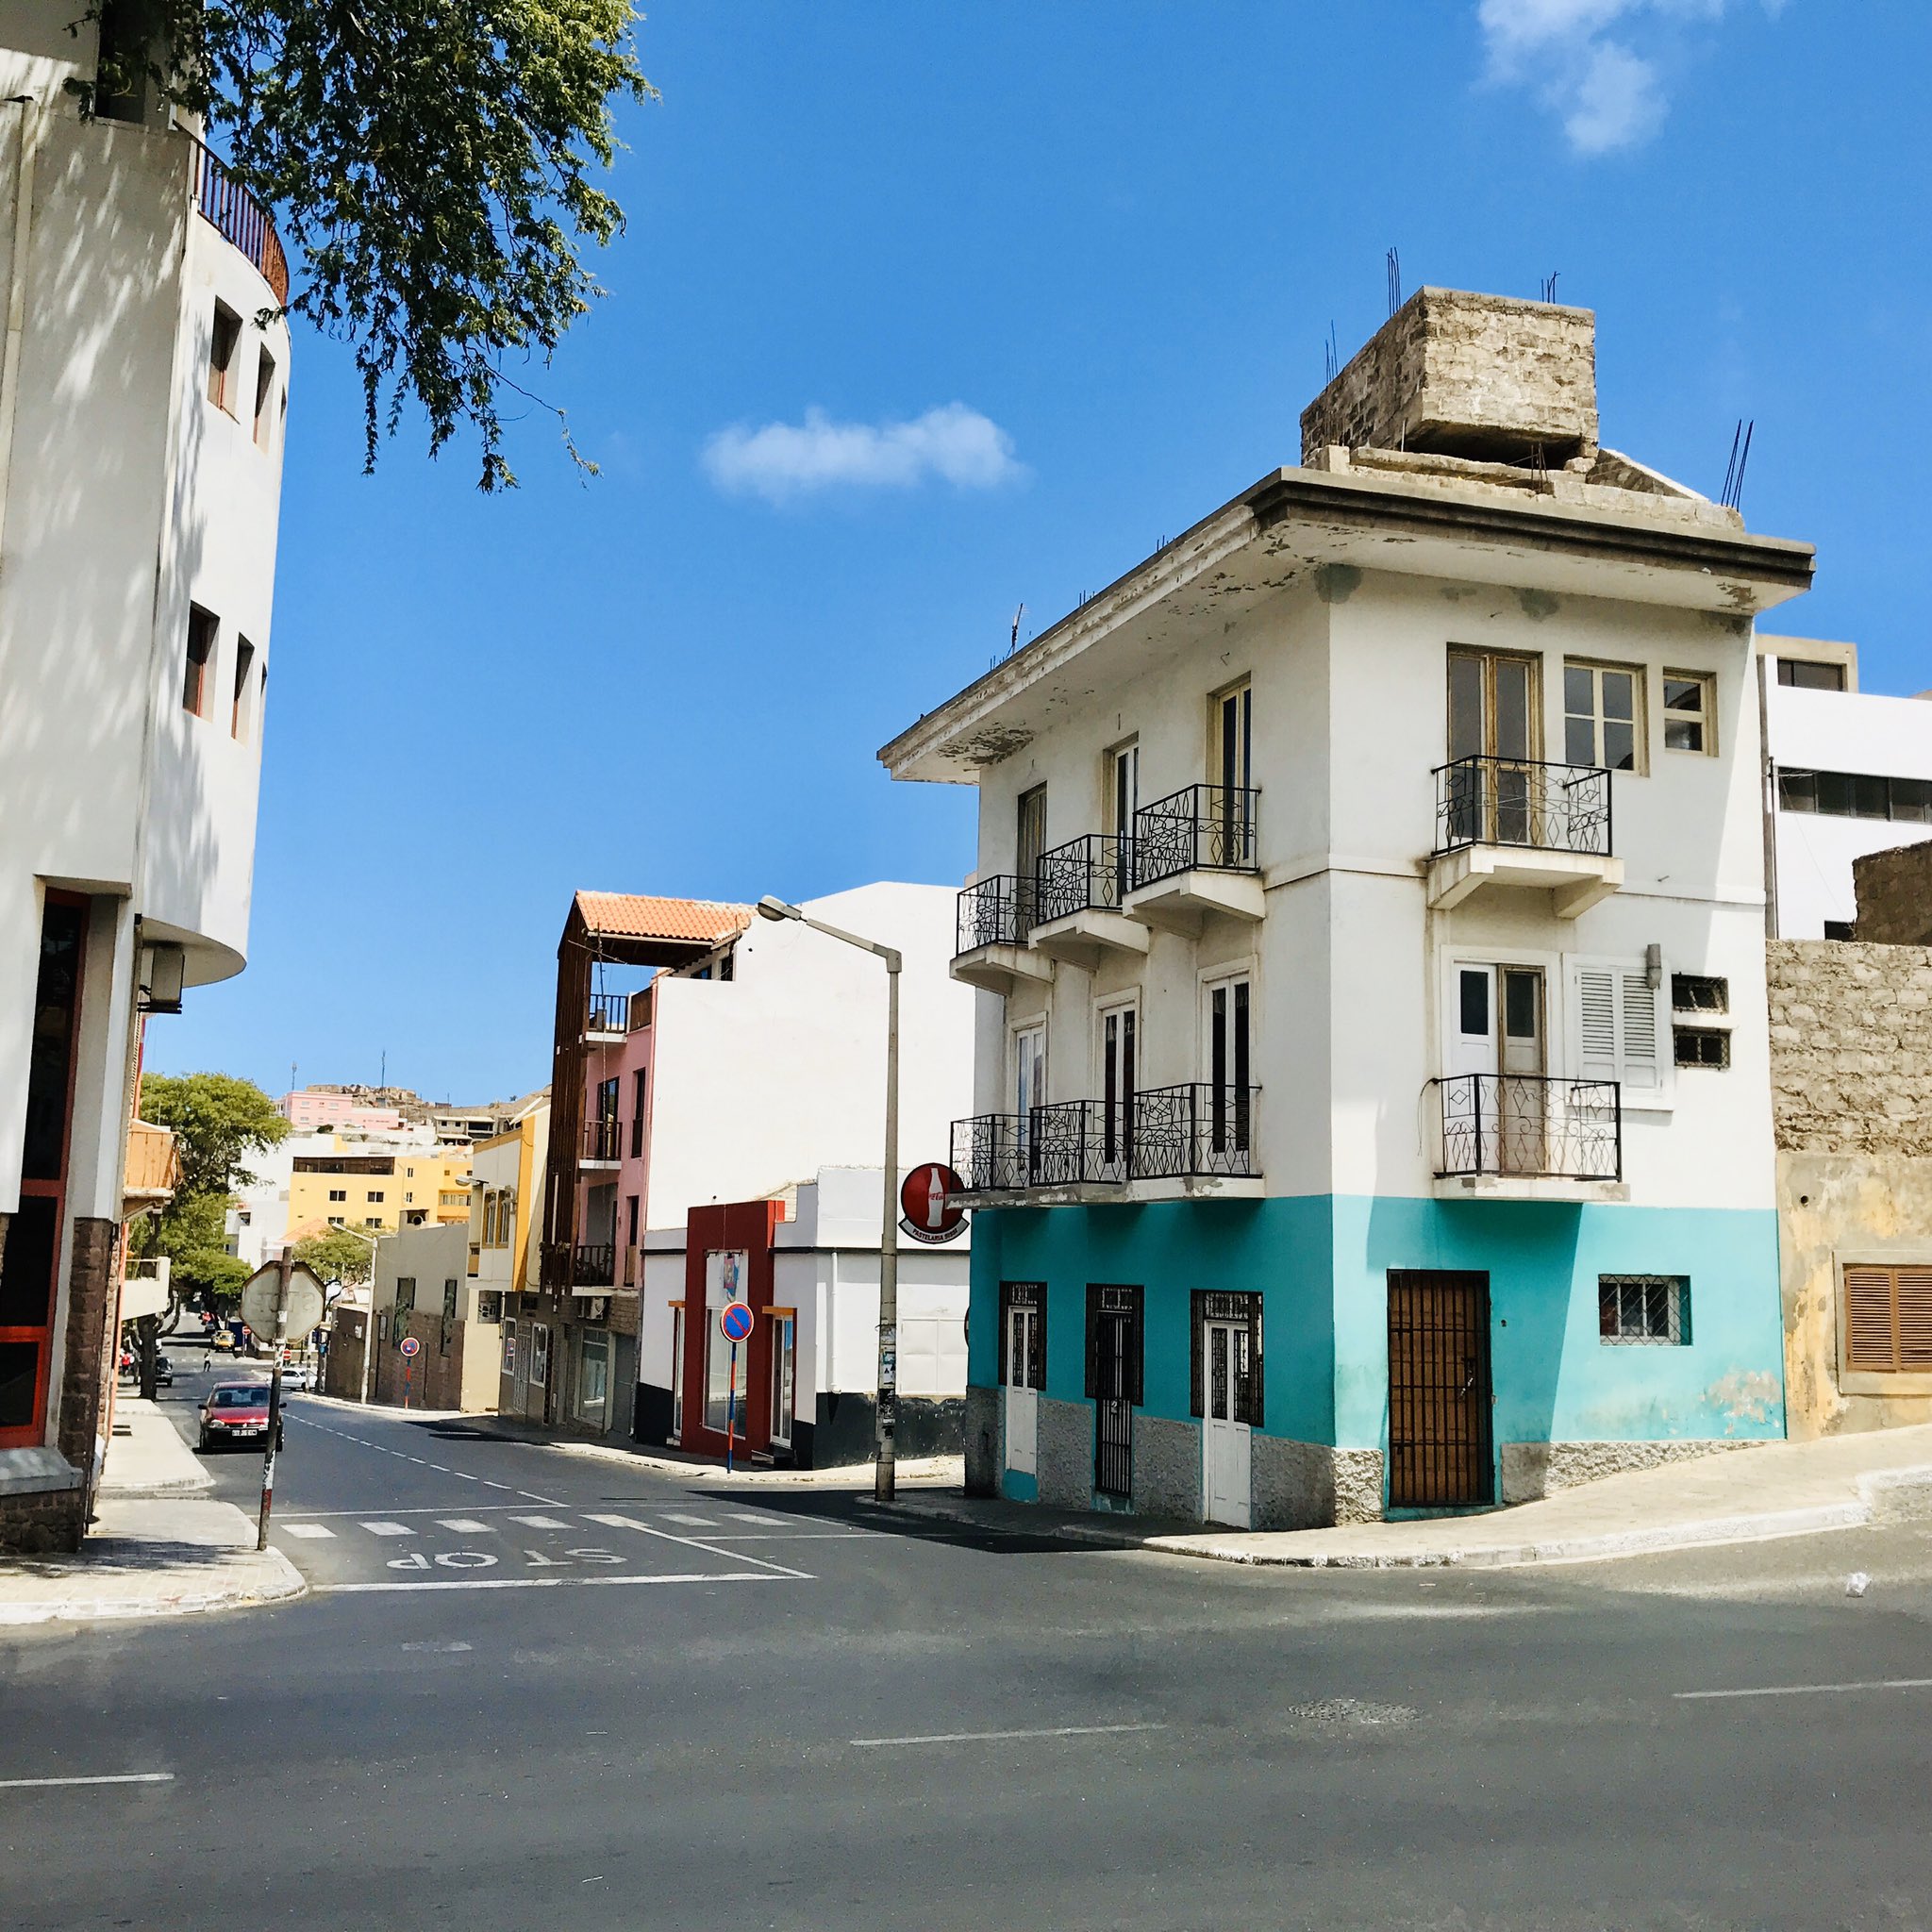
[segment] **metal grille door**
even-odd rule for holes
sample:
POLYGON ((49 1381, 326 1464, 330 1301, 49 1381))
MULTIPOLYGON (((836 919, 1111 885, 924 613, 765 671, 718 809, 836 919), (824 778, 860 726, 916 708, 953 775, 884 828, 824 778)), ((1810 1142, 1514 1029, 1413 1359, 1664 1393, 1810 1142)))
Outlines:
POLYGON ((1426 1507, 1489 1504, 1492 1499, 1488 1276, 1484 1274, 1391 1270, 1389 1281, 1390 1432, 1390 1506, 1426 1507))
POLYGON ((1134 1321, 1130 1313, 1105 1310, 1099 1316, 1098 1352, 1100 1383, 1096 1405, 1095 1490, 1104 1494, 1130 1500, 1132 1492, 1132 1391, 1129 1353, 1134 1321))

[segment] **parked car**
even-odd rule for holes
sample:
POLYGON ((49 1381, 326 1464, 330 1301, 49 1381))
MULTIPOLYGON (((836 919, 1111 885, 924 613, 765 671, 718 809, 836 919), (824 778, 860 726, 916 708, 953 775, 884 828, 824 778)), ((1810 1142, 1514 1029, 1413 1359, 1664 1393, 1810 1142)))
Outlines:
POLYGON ((307 1361, 289 1361, 283 1365, 283 1386, 285 1390, 310 1391, 314 1386, 314 1372, 307 1361))
MULTIPOLYGON (((204 1453, 224 1442, 258 1443, 266 1435, 269 1419, 269 1386, 268 1382, 219 1383, 208 1392, 200 1408, 199 1446, 204 1453)), ((276 1446, 281 1447, 282 1432, 278 1425, 276 1446)))

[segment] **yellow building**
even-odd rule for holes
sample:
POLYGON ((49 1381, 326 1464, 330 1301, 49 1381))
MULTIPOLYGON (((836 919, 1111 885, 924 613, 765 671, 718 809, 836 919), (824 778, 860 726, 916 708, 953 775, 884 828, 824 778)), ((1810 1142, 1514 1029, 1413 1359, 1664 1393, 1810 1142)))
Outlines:
POLYGON ((524 1117, 504 1133, 476 1142, 474 1148, 469 1271, 480 1292, 497 1299, 534 1291, 538 1281, 537 1254, 542 1170, 548 1132, 549 1109, 547 1096, 540 1094, 527 1104, 524 1117))
POLYGON ((432 1148, 383 1147, 339 1140, 331 1150, 295 1155, 291 1174, 288 1225, 291 1231, 321 1224, 378 1234, 410 1226, 446 1224, 469 1220, 471 1149, 461 1145, 432 1148))

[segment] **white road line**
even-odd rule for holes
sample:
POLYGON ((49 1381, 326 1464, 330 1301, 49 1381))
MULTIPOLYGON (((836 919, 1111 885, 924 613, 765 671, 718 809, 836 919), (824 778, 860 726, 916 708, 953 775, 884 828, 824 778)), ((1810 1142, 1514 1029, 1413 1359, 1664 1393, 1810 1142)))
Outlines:
MULTIPOLYGON (((632 1518, 621 1515, 585 1512, 587 1520, 606 1526, 624 1527, 717 1556, 727 1556, 731 1554, 700 1540, 675 1536, 632 1518)), ((755 1557, 740 1558, 757 1563, 779 1574, 800 1580, 812 1580, 808 1574, 755 1557)))
POLYGON ((683 1513, 666 1512, 665 1521, 688 1526, 710 1529, 719 1527, 716 1519, 683 1513))
MULTIPOLYGON (((398 1518, 421 1515, 437 1516, 445 1505, 417 1506, 391 1510, 391 1515, 398 1518)), ((326 1511, 316 1510, 305 1512, 305 1520, 311 1518, 321 1519, 359 1518, 360 1512, 355 1508, 326 1511)), ((507 1511, 515 1507, 508 1505, 477 1505, 478 1513, 507 1511)))
POLYGON ((361 1526, 375 1536, 388 1538, 412 1536, 416 1533, 412 1526, 401 1523, 386 1520, 369 1520, 363 1522, 361 1526))
POLYGON ((56 1776, 0 1780, 0 1790, 15 1790, 120 1785, 158 1784, 175 1781, 175 1774, 161 1772, 97 1775, 56 1776))
POLYGON ((559 1530, 569 1528, 569 1524, 560 1519, 541 1515, 519 1514, 510 1516, 510 1522, 543 1530, 559 1530))
MULTIPOLYGON (((358 1582, 310 1586, 318 1593, 394 1593, 419 1591, 570 1587, 631 1586, 665 1584, 702 1584, 734 1582, 774 1583, 785 1577, 763 1571, 582 1576, 434 1579, 410 1582, 358 1582)), ((784 1573, 784 1576, 796 1576, 800 1573, 784 1573)))
POLYGON ((1675 1701, 1705 1701, 1820 1694, 1839 1694, 1877 1690, 1932 1690, 1932 1678, 1914 1678, 1681 1691, 1673 1694, 1675 1701))
POLYGON ((767 1527, 779 1527, 783 1520, 750 1512, 735 1511, 727 1513, 733 1521, 767 1527))
POLYGON ((334 1538, 335 1532, 320 1523, 309 1522, 283 1523, 279 1526, 287 1536, 299 1539, 320 1539, 334 1538))
POLYGON ((480 1480, 488 1487, 508 1492, 516 1493, 510 1485, 490 1479, 478 1478, 472 1478, 480 1480))
POLYGON ((467 1533, 490 1532, 494 1526, 482 1521, 471 1518, 455 1518, 451 1519, 439 1519, 441 1526, 457 1532, 467 1533))
POLYGON ((709 1542, 734 1545, 749 1541, 796 1541, 873 1540, 879 1532, 860 1530, 818 1530, 763 1532, 731 1532, 715 1535, 708 1539, 709 1542))
POLYGON ((980 1741, 1002 1741, 1127 1734, 1165 1730, 1166 1724, 1158 1723, 1079 1726, 1067 1726, 1045 1729, 1013 1729, 969 1733, 937 1734, 921 1736, 855 1739, 848 1741, 855 1748, 873 1748, 980 1741))

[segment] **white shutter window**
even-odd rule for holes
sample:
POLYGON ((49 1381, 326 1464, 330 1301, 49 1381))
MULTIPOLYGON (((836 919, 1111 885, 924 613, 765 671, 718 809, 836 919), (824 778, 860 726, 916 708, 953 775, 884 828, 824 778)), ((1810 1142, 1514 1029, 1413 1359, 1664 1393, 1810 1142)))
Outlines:
POLYGON ((1658 1021, 1657 993, 1650 988, 1642 961, 1593 960, 1573 962, 1571 975, 1575 1077, 1585 1080, 1615 1080, 1621 1084, 1626 1104, 1657 1104, 1662 1099, 1670 1075, 1664 1051, 1669 1036, 1658 1021))
POLYGON ((1662 1083, 1658 1054, 1656 992, 1649 987, 1644 971, 1627 972, 1621 972, 1622 1079, 1627 1089, 1656 1091, 1662 1083))
POLYGON ((1578 1019, 1579 1050, 1578 1076, 1587 1080, 1614 1080, 1619 1077, 1616 973, 1608 968, 1587 967, 1577 969, 1574 977, 1575 1003, 1578 1019))

